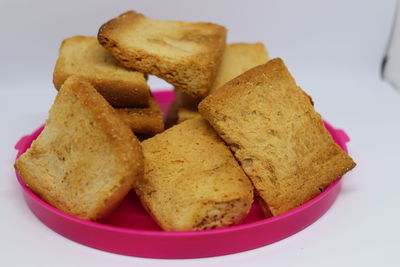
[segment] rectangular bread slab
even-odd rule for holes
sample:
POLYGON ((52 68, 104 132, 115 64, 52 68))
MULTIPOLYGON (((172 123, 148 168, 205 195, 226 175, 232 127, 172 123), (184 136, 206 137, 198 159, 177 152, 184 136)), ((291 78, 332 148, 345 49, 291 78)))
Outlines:
POLYGON ((72 75, 78 76, 89 81, 104 98, 113 106, 147 106, 150 95, 149 90, 144 74, 139 72, 124 68, 110 53, 99 44, 96 37, 86 36, 75 36, 65 39, 62 43, 59 53, 59 57, 56 63, 53 75, 53 82, 57 90, 60 89, 65 80, 72 75))
POLYGON ((145 159, 145 171, 144 178, 138 181, 134 187, 143 205, 163 229, 169 231, 178 231, 201 230, 219 228, 239 223, 248 213, 253 200, 253 187, 228 148, 203 118, 188 120, 142 142, 142 146, 145 159))
POLYGON ((210 123, 222 139, 228 144, 247 175, 250 177, 258 193, 269 207, 272 215, 278 215, 302 204, 316 196, 328 185, 355 166, 353 161, 333 140, 331 136, 324 126, 321 116, 315 111, 308 95, 298 86, 281 59, 271 59, 268 63, 253 68, 225 84, 213 94, 204 99, 199 105, 199 111, 210 123))
POLYGON ((50 110, 48 119, 44 129, 28 150, 17 159, 15 166, 24 181, 37 195, 56 208, 71 215, 88 220, 98 220, 103 218, 115 208, 131 189, 135 180, 141 178, 143 174, 143 156, 139 142, 128 126, 124 123, 109 104, 88 82, 72 75, 65 82, 61 88, 50 110))
POLYGON ((98 33, 98 39, 101 44, 112 53, 115 58, 124 66, 144 73, 156 75, 170 83, 176 88, 194 97, 202 97, 206 96, 210 87, 214 81, 217 69, 218 69, 225 46, 226 34, 226 29, 222 26, 213 23, 172 21, 161 21, 148 18, 141 14, 134 11, 128 11, 102 25, 98 33))

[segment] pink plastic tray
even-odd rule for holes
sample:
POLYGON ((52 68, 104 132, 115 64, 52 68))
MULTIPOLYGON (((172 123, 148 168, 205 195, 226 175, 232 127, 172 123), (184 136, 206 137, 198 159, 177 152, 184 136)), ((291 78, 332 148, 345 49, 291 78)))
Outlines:
MULTIPOLYGON (((22 188, 26 202, 32 211, 43 223, 56 232, 70 239, 85 245, 102 250, 125 255, 154 258, 193 258, 206 257, 230 254, 252 249, 266 245, 290 236, 303 229, 315 221, 328 210, 336 198, 340 190, 340 178, 334 182, 318 196, 301 206, 276 217, 265 219, 258 204, 254 203, 248 216, 242 224, 222 229, 187 232, 164 232, 156 225, 141 206, 133 191, 128 195, 117 209, 106 220, 101 223, 87 221, 66 214, 54 208, 42 200, 26 186, 21 177, 17 175, 18 180, 22 188)), ((32 134, 22 137, 15 147, 18 151, 18 157, 29 148, 30 144, 35 140, 42 130, 43 125, 32 134)), ((347 152, 346 143, 350 140, 343 130, 336 129, 325 122, 325 126, 339 145, 347 152)), ((163 110, 167 110, 175 95, 170 91, 163 91, 154 93, 163 110)))

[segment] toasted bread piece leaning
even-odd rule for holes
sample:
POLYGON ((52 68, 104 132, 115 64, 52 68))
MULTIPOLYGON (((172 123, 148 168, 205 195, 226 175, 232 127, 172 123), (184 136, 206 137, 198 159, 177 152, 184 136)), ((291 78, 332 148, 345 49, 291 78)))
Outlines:
POLYGON ((88 82, 72 75, 64 82, 49 112, 49 116, 44 129, 28 150, 17 159, 15 166, 25 183, 44 200, 58 209, 76 217, 89 220, 98 220, 104 217, 124 198, 131 188, 135 180, 140 179, 143 174, 143 156, 139 142, 130 129, 121 119, 116 112, 100 94, 88 82))
POLYGON ((247 175, 252 181, 259 195, 266 204, 272 215, 278 215, 304 203, 317 195, 336 179, 354 167, 355 163, 334 141, 324 126, 322 118, 315 110, 309 97, 296 83, 282 60, 278 58, 251 69, 227 83, 202 101, 199 105, 199 111, 210 123, 222 139, 228 144, 247 175))
POLYGON ((134 11, 128 11, 102 25, 98 33, 98 41, 124 66, 141 72, 155 75, 172 84, 175 88, 195 97, 202 97, 206 96, 210 87, 214 81, 224 51, 226 38, 226 29, 222 26, 212 23, 172 21, 161 21, 148 18, 141 14, 134 11))
POLYGON ((105 49, 99 44, 96 37, 88 36, 74 36, 64 40, 61 45, 58 58, 55 67, 53 75, 53 82, 57 90, 60 89, 65 80, 69 77, 75 75, 88 80, 109 103, 114 106, 142 106, 147 107, 150 96, 149 89, 144 74, 139 72, 127 69, 120 65, 118 61, 105 49))
POLYGON ((253 187, 228 148, 212 129, 206 120, 198 118, 188 120, 142 142, 142 146, 145 159, 145 172, 143 178, 138 180, 134 187, 142 203, 161 228, 167 231, 179 231, 202 230, 226 227, 241 222, 249 212, 253 199, 253 187))

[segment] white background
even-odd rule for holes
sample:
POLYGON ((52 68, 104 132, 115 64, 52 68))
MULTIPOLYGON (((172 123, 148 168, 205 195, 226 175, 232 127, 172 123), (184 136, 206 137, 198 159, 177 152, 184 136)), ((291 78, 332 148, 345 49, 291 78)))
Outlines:
MULTIPOLYGON (((400 266, 398 253, 400 236, 399 194, 400 180, 400 93, 379 78, 380 64, 385 52, 395 11, 395 1, 360 1, 353 0, 319 1, 315 0, 295 1, 209 1, 7 1, 1 0, 0 5, 0 114, 2 130, 0 145, 0 266, 205 266, 220 266, 400 266), (75 35, 96 35, 100 24, 129 9, 135 9, 152 18, 195 21, 212 21, 224 25, 229 29, 228 42, 264 42, 272 57, 282 57, 301 87, 313 97, 316 108, 329 123, 346 131, 352 140, 349 144, 350 154, 359 165, 344 177, 341 193, 332 208, 318 221, 304 230, 282 241, 251 251, 213 258, 189 260, 157 260, 123 256, 100 251, 80 245, 53 232, 36 219, 25 204, 14 174, 13 165, 16 153, 13 146, 22 135, 30 133, 43 123, 56 93, 52 84, 52 73, 62 39, 75 35)), ((169 87, 166 83, 153 78, 150 83, 153 89, 169 87)))

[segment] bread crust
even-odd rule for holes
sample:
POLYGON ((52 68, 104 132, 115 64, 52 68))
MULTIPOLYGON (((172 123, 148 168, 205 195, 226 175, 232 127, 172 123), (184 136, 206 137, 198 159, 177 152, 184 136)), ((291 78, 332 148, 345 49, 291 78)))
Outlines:
POLYGON ((125 122, 130 127, 132 131, 136 133, 150 135, 154 135, 163 131, 164 129, 163 114, 157 102, 154 97, 150 97, 149 102, 149 106, 145 108, 128 107, 118 108, 114 108, 117 112, 125 122))
POLYGON ((207 95, 208 91, 214 80, 225 47, 226 35, 226 29, 219 25, 211 23, 193 23, 177 21, 160 21, 147 18, 143 15, 134 11, 128 11, 102 25, 98 33, 98 40, 120 63, 126 67, 157 76, 172 84, 176 88, 194 97, 203 97, 207 95))
POLYGON ((99 220, 103 218, 115 208, 130 190, 135 180, 141 178, 143 174, 143 156, 139 142, 131 131, 102 96, 86 81, 72 75, 65 82, 61 88, 50 110, 48 119, 44 129, 28 150, 17 159, 15 166, 25 183, 37 194, 47 202, 60 210, 83 219, 92 220, 99 220))
POLYGON ((199 104, 199 110, 203 117, 207 119, 220 136, 230 147, 242 167, 253 183, 258 193, 266 203, 273 215, 278 215, 302 204, 316 196, 327 186, 336 179, 354 167, 355 163, 333 140, 330 134, 325 128, 321 117, 314 109, 310 98, 298 86, 281 59, 277 58, 272 60, 265 64, 253 68, 227 83, 199 104))
POLYGON ((53 82, 56 89, 60 89, 65 80, 72 75, 78 76, 90 82, 105 99, 113 106, 146 106, 150 97, 149 90, 144 74, 123 67, 113 58, 111 54, 98 43, 96 37, 86 36, 75 36, 66 39, 62 42, 59 53, 59 57, 56 63, 53 75, 53 82))

